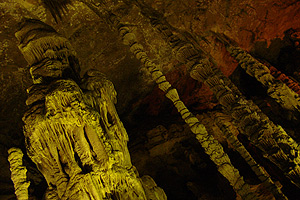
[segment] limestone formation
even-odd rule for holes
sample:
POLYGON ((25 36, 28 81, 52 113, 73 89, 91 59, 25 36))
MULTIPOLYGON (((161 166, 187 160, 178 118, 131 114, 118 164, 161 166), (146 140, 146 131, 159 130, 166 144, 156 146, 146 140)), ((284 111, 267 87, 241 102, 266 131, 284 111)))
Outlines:
MULTIPOLYGON (((27 153, 45 178, 48 186, 44 199, 148 199, 158 200, 167 198, 164 192, 150 176, 139 176, 137 170, 132 164, 127 146, 128 136, 115 108, 117 94, 112 83, 100 72, 94 69, 88 70, 81 79, 79 63, 75 52, 67 39, 60 35, 51 27, 38 20, 25 20, 16 34, 19 43, 19 48, 28 64, 33 84, 27 91, 29 95, 26 103, 29 108, 23 118, 25 124, 24 131, 27 153)), ((189 32, 172 27, 164 18, 164 14, 158 12, 142 0, 128 1, 116 1, 78 0, 86 5, 98 15, 109 27, 118 31, 124 45, 130 46, 130 50, 142 64, 143 70, 147 70, 158 87, 173 104, 207 154, 238 195, 243 199, 283 199, 287 199, 280 189, 279 184, 275 184, 267 172, 252 157, 231 131, 231 124, 222 118, 224 114, 212 114, 213 118, 204 114, 210 121, 201 120, 193 115, 181 99, 177 91, 166 78, 161 69, 148 55, 147 51, 132 30, 140 25, 133 28, 126 22, 121 22, 122 6, 116 9, 120 5, 132 6, 140 17, 144 16, 161 35, 169 45, 175 58, 186 66, 188 72, 192 78, 206 84, 212 91, 226 113, 233 118, 241 133, 246 134, 251 143, 262 151, 263 155, 275 164, 293 184, 300 188, 300 146, 285 131, 282 127, 272 122, 253 102, 248 100, 218 68, 212 58, 197 45, 199 41, 190 41, 189 32), (229 142, 241 155, 257 176, 261 183, 256 186, 250 186, 231 163, 219 140, 222 136, 212 132, 217 125, 229 142), (272 194, 266 198, 261 196, 258 187, 269 190, 272 194)), ((288 85, 284 84, 278 80, 283 74, 260 63, 239 47, 227 46, 228 51, 237 59, 245 70, 263 84, 268 90, 268 94, 284 108, 292 112, 292 120, 299 118, 299 85, 284 77, 288 85)), ((26 177, 26 170, 22 163, 22 151, 11 148, 9 158, 17 199, 29 199, 28 190, 29 182, 26 177)), ((57 22, 67 10, 71 0, 42 0, 41 2, 48 8, 57 22)), ((195 1, 198 12, 205 12, 210 9, 210 1, 195 1)), ((164 134, 149 135, 149 147, 166 138, 164 134)), ((197 183, 189 182, 186 186, 199 198, 205 198, 198 189, 197 183)), ((197 160, 192 153, 189 158, 193 164, 197 160)), ((161 150, 157 148, 149 153, 155 155, 161 150)))
POLYGON ((146 195, 148 199, 153 200, 167 199, 167 198, 163 190, 157 186, 155 182, 150 176, 146 175, 141 178, 142 179, 143 187, 145 191, 146 195))
POLYGON ((268 95, 272 98, 284 108, 287 112, 291 112, 294 119, 295 120, 299 118, 300 113, 299 108, 300 110, 300 98, 298 94, 281 81, 277 80, 272 76, 270 71, 268 67, 267 67, 251 56, 251 55, 240 48, 227 44, 226 47, 227 51, 237 60, 242 68, 251 76, 255 77, 263 86, 267 88, 268 95))
POLYGON ((244 182, 243 177, 239 173, 237 169, 232 165, 228 155, 224 152, 223 148, 219 142, 213 138, 213 136, 208 134, 203 125, 199 123, 198 119, 188 110, 184 104, 180 99, 176 89, 172 87, 170 83, 166 79, 164 75, 159 69, 149 58, 144 50, 142 45, 138 42, 134 34, 130 31, 129 27, 119 21, 118 17, 112 13, 104 13, 103 15, 98 7, 92 4, 88 5, 94 9, 92 10, 98 10, 100 17, 106 16, 108 21, 118 30, 124 44, 130 46, 130 50, 136 57, 139 60, 144 64, 146 68, 150 73, 153 79, 157 84, 160 89, 164 92, 166 97, 171 100, 178 111, 181 115, 183 120, 187 123, 205 151, 209 155, 211 160, 217 165, 219 171, 230 183, 236 192, 244 199, 257 199, 256 195, 251 191, 249 185, 244 182))
POLYGON ((213 116, 217 125, 226 137, 227 138, 229 143, 233 146, 235 150, 239 152, 239 153, 244 159, 254 172, 265 187, 273 194, 276 199, 287 199, 287 198, 282 192, 280 188, 274 183, 269 175, 254 159, 244 146, 232 132, 232 126, 229 122, 224 119, 224 115, 220 114, 215 114, 213 116))
POLYGON ((289 179, 300 188, 300 178, 299 155, 292 152, 299 152, 298 145, 288 134, 284 133, 284 137, 278 136, 284 132, 283 130, 279 131, 273 123, 260 110, 253 102, 247 100, 232 83, 209 59, 202 50, 195 48, 191 42, 185 40, 180 37, 180 33, 174 34, 169 24, 164 19, 162 15, 142 1, 137 1, 137 5, 141 9, 141 13, 150 20, 150 22, 157 31, 161 33, 163 37, 173 49, 173 52, 177 60, 185 64, 190 72, 191 77, 208 85, 224 108, 231 114, 236 121, 241 132, 245 133, 253 144, 264 152, 266 157, 280 168, 289 179))
POLYGON ((279 80, 283 82, 290 88, 299 95, 300 93, 300 88, 299 83, 292 78, 286 75, 277 69, 273 66, 269 65, 268 63, 264 63, 269 69, 272 76, 278 80, 279 80))
POLYGON ((18 200, 27 200, 29 199, 28 192, 28 188, 30 184, 29 180, 28 182, 27 179, 27 174, 26 176, 27 170, 25 166, 23 166, 23 160, 22 162, 23 157, 23 153, 22 153, 21 149, 16 148, 12 148, 8 151, 9 157, 8 155, 8 160, 10 164, 11 176, 11 178, 14 184, 15 189, 15 193, 18 200))
POLYGON ((258 179, 262 182, 263 187, 271 193, 277 199, 288 199, 282 192, 279 186, 273 182, 269 174, 265 170, 264 168, 257 163, 248 151, 244 146, 238 139, 236 135, 238 134, 238 130, 233 126, 231 117, 225 114, 217 112, 208 112, 210 113, 205 113, 201 115, 197 115, 197 117, 201 123, 203 123, 206 128, 210 134, 217 134, 219 138, 219 141, 222 140, 221 135, 225 136, 231 147, 232 148, 239 153, 246 162, 251 168, 253 172, 257 175, 258 179))
POLYGON ((151 178, 141 179, 131 161, 127 146, 128 136, 124 127, 118 116, 114 106, 116 102, 116 92, 112 83, 101 73, 95 70, 89 70, 81 81, 78 74, 80 69, 74 52, 68 41, 63 37, 57 34, 53 28, 37 20, 25 20, 21 25, 16 35, 20 43, 19 47, 29 64, 30 70, 34 83, 28 90, 29 96, 26 102, 29 107, 23 118, 27 153, 47 181, 48 187, 44 199, 150 199, 154 196, 158 199, 167 199, 164 193, 151 178))
MULTIPOLYGON (((258 108, 253 105, 249 106, 246 100, 228 78, 223 75, 208 59, 203 56, 203 52, 197 49, 190 43, 183 40, 178 36, 173 34, 168 25, 164 23, 158 14, 145 5, 143 1, 136 1, 137 5, 141 8, 143 14, 149 18, 153 26, 162 33, 164 37, 173 49, 174 56, 181 62, 186 63, 190 70, 191 76, 197 80, 204 81, 215 93, 221 104, 225 106, 228 110, 234 111, 233 115, 240 123, 240 128, 248 134, 252 142, 256 144, 260 148, 266 152, 268 158, 278 165, 295 184, 298 184, 299 168, 297 158, 293 157, 286 157, 291 155, 291 151, 298 151, 298 147, 295 143, 286 153, 278 147, 278 136, 276 141, 271 137, 266 137, 273 131, 274 136, 281 132, 273 130, 268 130, 273 124, 265 124, 267 117, 263 116, 262 113, 257 113, 258 108), (286 167, 282 162, 282 158, 287 161, 286 164, 292 162, 296 164, 287 171, 286 167), (245 111, 254 106, 254 111, 245 115, 245 111), (274 152, 274 148, 278 152, 271 155, 270 152, 274 152)), ((109 11, 109 7, 104 11, 99 6, 105 6, 105 3, 99 3, 82 1, 85 3, 101 17, 118 30, 123 39, 123 43, 130 46, 130 49, 149 71, 152 75, 153 80, 158 84, 159 88, 165 92, 167 97, 173 101, 175 106, 196 135, 197 128, 193 130, 196 125, 200 124, 196 118, 191 115, 179 98, 176 89, 172 88, 170 84, 165 77, 147 56, 142 47, 137 41, 134 34, 130 32, 129 28, 118 20, 117 16, 109 11)), ((287 141, 292 139, 285 134, 286 137, 282 137, 285 144, 291 144, 287 141)), ((210 155, 209 151, 206 152, 210 155)), ((210 158, 214 161, 213 157, 210 158)))

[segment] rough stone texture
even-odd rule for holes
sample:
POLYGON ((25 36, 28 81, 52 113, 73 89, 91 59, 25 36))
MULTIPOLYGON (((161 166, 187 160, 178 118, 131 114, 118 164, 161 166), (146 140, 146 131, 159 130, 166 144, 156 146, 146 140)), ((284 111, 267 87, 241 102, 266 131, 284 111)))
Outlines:
MULTIPOLYGON (((13 146, 23 146, 21 117, 26 109, 26 89, 31 83, 29 73, 25 70, 26 62, 17 48, 17 42, 14 36, 17 24, 22 16, 37 18, 51 25, 70 40, 79 57, 83 73, 89 69, 95 68, 105 73, 114 84, 118 95, 117 109, 125 123, 125 127, 129 127, 130 144, 138 143, 139 148, 143 150, 148 130, 162 124, 167 127, 171 124, 178 123, 177 114, 171 104, 154 85, 146 71, 138 69, 140 64, 126 46, 122 44, 116 30, 111 29, 82 3, 75 2, 73 6, 69 6, 69 11, 57 25, 49 12, 45 10, 38 0, 27 0, 23 1, 11 0, 0 0, 0 61, 0 95, 0 139, 1 147, 0 165, 2 170, 0 175, 1 181, 1 192, 8 200, 13 191, 7 159, 7 149, 13 146)), ((290 135, 294 136, 298 133, 297 123, 291 122, 282 117, 286 112, 271 100, 266 97, 263 89, 253 80, 235 69, 238 65, 226 52, 224 47, 210 31, 223 33, 234 41, 242 48, 255 54, 256 57, 265 59, 274 65, 278 69, 288 75, 293 75, 300 63, 295 58, 300 58, 296 40, 291 41, 284 32, 291 28, 296 29, 300 27, 299 18, 300 1, 292 0, 266 0, 260 1, 240 0, 236 1, 222 0, 211 0, 207 1, 199 0, 155 0, 147 0, 153 7, 163 12, 169 23, 188 38, 197 38, 195 44, 211 54, 224 74, 229 77, 235 70, 233 77, 235 82, 248 98, 255 98, 255 100, 274 122, 281 124, 290 135)), ((154 61, 158 63, 167 78, 178 91, 186 105, 194 112, 211 109, 217 104, 210 90, 206 87, 188 77, 184 67, 173 59, 171 50, 155 31, 151 27, 148 21, 139 12, 137 7, 120 4, 119 13, 130 26, 154 61)), ((184 166, 178 171, 182 159, 176 157, 164 162, 159 159, 151 157, 147 154, 133 155, 133 160, 143 160, 137 167, 141 173, 152 171, 154 178, 164 175, 166 171, 172 169, 166 177, 161 177, 170 184, 175 182, 174 173, 194 173, 184 166), (165 171, 158 173, 161 166, 165 167, 165 171)), ((210 191, 214 195, 211 188, 200 182, 201 176, 197 176, 196 184, 190 181, 187 188, 186 183, 174 186, 166 184, 167 192, 173 200, 177 195, 171 191, 194 196, 190 198, 204 198, 203 192, 193 188, 203 188, 210 191), (183 184, 185 189, 180 189, 183 184)), ((156 145, 151 154, 165 152, 163 156, 166 160, 168 147, 156 145)), ((153 145, 161 139, 166 137, 162 136, 153 136, 153 145)), ((192 157, 210 162, 203 154, 192 157)), ((291 192, 293 187, 285 183, 284 189, 288 187, 289 194, 298 194, 291 192)), ((200 148, 193 142, 188 144, 196 149, 200 148)), ((224 192, 223 184, 217 186, 224 192)), ((183 150, 178 150, 177 154, 182 154, 183 150)), ((232 198, 232 192, 227 199, 232 198)), ((209 185, 214 188, 215 183, 209 185)), ((31 162, 26 164, 32 166, 31 162)), ((213 199, 211 196, 205 198, 213 199)))
MULTIPOLYGON (((28 63, 33 85, 27 89, 28 97, 25 103, 29 108, 23 116, 26 151, 31 160, 35 163, 38 170, 43 174, 48 186, 43 198, 48 200, 53 199, 143 199, 162 200, 166 199, 164 191, 156 185, 155 181, 149 175, 141 179, 136 169, 131 163, 130 155, 127 146, 128 136, 114 106, 117 94, 112 83, 104 75, 95 69, 91 69, 86 72, 81 80, 79 76, 80 67, 74 50, 67 39, 58 34, 52 27, 36 19, 26 19, 21 22, 15 35, 19 42, 19 49, 28 63)), ((19 148, 12 148, 8 150, 11 173, 11 178, 13 182, 17 199, 28 200, 29 196, 37 197, 27 190, 31 182, 27 180, 27 170, 22 161, 23 153, 19 148)))
POLYGON ((23 166, 23 154, 21 150, 21 149, 16 148, 12 148, 8 150, 9 155, 8 160, 10 162, 11 178, 14 184, 16 197, 21 200, 27 200, 29 199, 28 188, 31 182, 27 181, 27 174, 26 176, 27 170, 25 166, 23 166))

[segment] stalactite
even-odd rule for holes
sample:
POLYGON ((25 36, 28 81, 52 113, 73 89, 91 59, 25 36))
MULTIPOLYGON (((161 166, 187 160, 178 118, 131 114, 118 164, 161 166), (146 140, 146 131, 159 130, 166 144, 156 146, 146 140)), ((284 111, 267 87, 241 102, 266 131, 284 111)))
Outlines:
MULTIPOLYGON (((188 124, 198 140, 205 151, 210 157, 213 162, 217 165, 218 170, 230 183, 238 194, 242 196, 243 199, 257 199, 256 195, 251 192, 249 185, 245 183, 243 179, 240 175, 237 169, 235 169, 231 163, 229 158, 223 150, 223 148, 220 143, 207 133, 203 125, 199 123, 198 119, 189 111, 181 100, 180 100, 176 89, 172 87, 163 74, 149 58, 144 50, 142 45, 137 41, 135 36, 126 25, 123 24, 119 21, 117 16, 111 13, 108 15, 108 19, 114 27, 118 29, 119 33, 123 40, 123 44, 130 46, 130 50, 136 57, 139 60, 144 64, 146 68, 151 74, 153 79, 157 84, 160 89, 164 92, 166 97, 172 101, 184 120, 188 124)), ((88 5, 93 8, 94 11, 98 8, 91 4, 88 5)), ((100 17, 103 16, 101 13, 100 17)))
POLYGON ((72 79, 79 83, 79 79, 80 68, 76 57, 76 53, 72 47, 67 39, 61 36, 50 26, 46 24, 42 23, 37 20, 33 19, 24 19, 20 24, 20 30, 15 34, 16 38, 20 41, 19 48, 25 59, 28 63, 30 67, 30 73, 32 77, 34 84, 40 84, 48 80, 48 79, 57 78, 64 76, 72 79), (45 32, 40 31, 41 27, 45 32))
POLYGON ((27 174, 26 176, 27 170, 25 166, 23 166, 23 160, 22 162, 23 157, 23 153, 22 153, 21 149, 16 148, 12 148, 8 150, 9 157, 8 155, 8 160, 10 164, 11 176, 11 178, 14 184, 15 189, 15 193, 18 200, 28 200, 29 198, 28 192, 28 188, 30 184, 30 181, 27 180, 27 174))
MULTIPOLYGON (((245 199, 251 199, 258 198, 253 194, 251 194, 249 187, 245 182, 244 184, 243 178, 239 174, 238 170, 233 167, 231 163, 229 158, 223 150, 223 148, 219 142, 215 140, 212 136, 208 134, 202 124, 200 124, 198 120, 186 107, 179 97, 176 89, 172 88, 171 84, 167 81, 165 77, 155 65, 149 59, 146 54, 143 50, 141 45, 134 41, 131 46, 131 50, 141 62, 143 62, 152 75, 153 80, 155 80, 161 90, 165 92, 166 97, 170 99, 174 104, 180 114, 185 121, 190 127, 192 131, 196 136, 197 139, 210 157, 212 161, 216 164, 220 173, 228 180, 235 190, 239 194, 245 199)), ((133 38, 134 37, 125 37, 126 33, 124 37, 125 43, 128 43, 130 45, 131 42, 125 40, 133 38)), ((124 27, 122 27, 122 28, 124 31, 124 27)))
POLYGON ((211 128, 216 125, 219 129, 216 134, 220 134, 219 131, 221 131, 233 149, 237 151, 251 168, 253 172, 257 175, 258 178, 262 183, 265 189, 269 191, 276 199, 288 199, 282 192, 279 186, 274 183, 269 175, 253 158, 236 136, 236 133, 233 133, 233 125, 229 122, 232 121, 227 118, 230 117, 225 115, 225 114, 213 112, 208 112, 210 113, 205 113, 197 116, 200 122, 204 124, 204 125, 210 134, 217 130, 211 128))
MULTIPOLYGON (((157 15, 153 17, 150 9, 141 1, 136 1, 143 14, 150 18, 152 25, 160 31, 173 49, 175 57, 180 61, 186 64, 192 77, 207 84, 214 92, 220 102, 232 115, 238 123, 241 130, 248 135, 252 143, 261 149, 269 159, 282 169, 287 177, 300 188, 299 176, 300 178, 299 161, 299 145, 289 137, 281 127, 276 126, 265 116, 260 111, 252 102, 246 100, 228 78, 226 77, 204 56, 202 51, 195 48, 191 43, 184 41, 170 30, 169 26, 163 23, 157 15)), ((124 44, 129 45, 131 50, 136 56, 150 71, 154 79, 158 84, 160 89, 166 92, 167 97, 172 100, 184 119, 191 127, 192 131, 196 132, 197 138, 203 145, 208 154, 211 154, 214 146, 218 146, 208 134, 205 129, 187 109, 179 98, 176 89, 172 88, 163 75, 157 68, 148 58, 141 45, 136 42, 135 37, 126 26, 119 23, 116 16, 110 13, 107 21, 115 25, 124 39, 124 44), (206 143, 207 140, 212 142, 206 143)), ((83 106, 82 109, 91 108, 103 113, 107 113, 106 102, 94 97, 98 95, 94 89, 86 89, 83 95, 78 89, 80 95, 75 96, 84 100, 78 102, 61 101, 65 99, 63 98, 59 100, 65 105, 72 104, 83 106)), ((61 59, 74 55, 69 52, 63 51, 69 48, 67 44, 63 44, 61 52, 56 54, 50 51, 45 53, 45 46, 42 45, 29 54, 27 51, 27 45, 23 48, 29 62, 33 62, 38 59, 49 57, 53 59, 61 59), (39 55, 44 54, 44 57, 39 55)), ((104 140, 103 148, 108 152, 113 152, 113 147, 104 137, 113 135, 105 135, 110 128, 110 122, 106 116, 98 120, 106 123, 102 130, 95 128, 103 124, 97 124, 89 118, 96 119, 98 115, 95 116, 89 116, 84 119, 93 124, 96 134, 104 140)), ((46 117, 60 116, 62 112, 66 118, 70 116, 76 121, 79 128, 76 130, 76 134, 82 134, 84 129, 81 128, 86 122, 76 118, 76 113, 72 112, 65 114, 65 110, 69 110, 68 106, 61 106, 60 110, 48 109, 46 117)), ((26 114, 30 124, 37 119, 44 120, 40 115, 45 113, 45 108, 39 105, 33 105, 29 113, 26 114), (34 117, 30 116, 34 113, 34 117)), ((87 158, 92 159, 93 153, 88 154, 78 151, 78 156, 85 160, 87 158)), ((97 8, 93 7, 93 2, 86 2, 97 13, 102 16, 101 12, 97 8)), ((31 69, 38 74, 42 74, 45 72, 38 71, 38 67, 31 69)), ((44 83, 41 79, 42 75, 36 78, 36 83, 44 83)), ((55 192, 50 188, 49 196, 55 196, 55 192)), ((94 148, 99 152, 103 152, 103 149, 99 146, 94 148)), ((51 162, 45 159, 44 161, 50 168, 51 162)), ((216 155, 212 155, 211 159, 217 162, 216 155)), ((56 127, 64 130, 70 128, 66 126, 62 127, 56 127)), ((56 153, 52 150, 46 153, 51 155, 56 153)), ((47 146, 48 141, 40 145, 43 147, 47 146)), ((243 179, 238 179, 236 183, 244 185, 240 181, 243 179)), ((56 65, 52 68, 63 68, 62 66, 56 65)), ((73 83, 59 82, 61 85, 73 83)), ((42 94, 35 95, 43 99, 42 94)), ((59 161, 62 158, 56 152, 59 161)), ((49 93, 45 92, 45 96, 50 95, 52 91, 49 93)), ((81 143, 88 149, 88 144, 81 143)), ((41 130, 47 130, 45 127, 41 126, 41 130)), ((80 178, 88 182, 88 178, 80 178)), ((77 195, 77 191, 70 196, 77 195)), ((222 152, 222 147, 217 150, 222 152)), ((66 163, 59 163, 65 166, 66 163)), ((91 162, 87 159, 86 163, 91 162)), ((69 170, 67 166, 65 171, 69 170)), ((56 74, 54 76, 62 76, 56 74)), ((41 44, 45 41, 40 41, 41 44)), ((227 170, 224 174, 228 173, 227 170)))
MULTIPOLYGON (((291 181, 300 188, 300 170, 298 158, 300 155, 291 156, 293 155, 290 153, 286 153, 279 144, 277 131, 272 128, 273 124, 268 118, 268 117, 261 113, 258 107, 250 101, 246 100, 226 76, 211 62, 201 54, 202 50, 197 50, 190 42, 182 40, 178 35, 173 34, 168 24, 164 20, 158 12, 148 6, 141 0, 137 0, 136 3, 141 10, 142 14, 149 19, 153 27, 161 33, 168 43, 173 49, 173 53, 178 60, 186 64, 189 69, 191 77, 208 85, 215 94, 218 100, 237 122, 241 131, 246 134, 252 143, 263 151, 268 159, 278 166, 291 181)), ((289 152, 298 152, 298 149, 294 149, 297 145, 289 146, 289 152)), ((286 133, 287 137, 292 140, 286 133)), ((285 143, 288 144, 287 140, 285 143)))
POLYGON ((271 178, 266 172, 253 158, 247 150, 234 134, 232 132, 230 123, 225 120, 224 121, 224 116, 221 114, 216 113, 213 117, 215 123, 220 129, 226 137, 228 141, 234 148, 244 159, 254 172, 265 187, 273 194, 276 199, 287 199, 287 197, 283 194, 281 190, 271 179, 271 178))
MULTIPOLYGON (((28 89, 29 97, 26 103, 30 106, 23 118, 27 153, 39 170, 45 177, 48 187, 45 195, 45 199, 125 199, 149 199, 145 193, 144 184, 131 162, 129 153, 127 148, 128 136, 124 127, 118 116, 114 106, 116 99, 116 92, 112 83, 101 73, 93 70, 87 72, 81 82, 81 89, 77 79, 79 70, 76 65, 75 54, 66 39, 59 35, 45 24, 34 20, 27 20, 22 24, 22 28, 16 34, 18 39, 22 38, 19 47, 27 59, 31 68, 31 72, 34 80, 38 77, 41 81, 35 81, 33 86, 28 89), (24 46, 23 41, 28 41, 24 46), (59 52, 63 49, 63 53, 59 52)), ((164 192, 155 185, 147 191, 151 197, 153 191, 158 199, 166 199, 164 192)))
MULTIPOLYGON (((284 83, 280 81, 276 81, 274 77, 272 76, 269 68, 265 65, 264 65, 254 58, 248 53, 242 50, 241 48, 230 45, 227 45, 227 49, 231 55, 239 62, 241 66, 249 75, 253 76, 266 87, 268 88, 268 94, 286 110, 294 112, 294 119, 298 118, 299 114, 300 104, 300 98, 298 94, 284 83)), ((273 128, 274 132, 274 137, 278 144, 289 157, 295 157, 295 153, 300 151, 299 145, 282 129, 282 127, 271 124, 273 128)), ((281 74, 281 78, 288 78, 287 76, 283 77, 283 74, 281 74)), ((277 70, 273 67, 270 68, 274 71, 277 70)), ((296 162, 299 163, 299 161, 296 162)))
POLYGON ((284 109, 293 113, 293 117, 295 120, 299 118, 300 112, 300 99, 299 95, 286 85, 282 82, 277 80, 271 75, 270 71, 267 67, 251 56, 251 55, 240 48, 232 45, 226 45, 226 48, 230 55, 236 59, 239 63, 242 68, 251 76, 255 77, 263 86, 267 88, 268 95, 281 105, 284 109))
MULTIPOLYGON (((232 115, 236 120, 239 125, 239 127, 243 132, 247 134, 251 142, 265 152, 267 157, 283 170, 287 177, 288 177, 297 185, 299 185, 299 164, 298 159, 293 156, 288 156, 291 154, 286 154, 284 149, 279 148, 281 147, 278 140, 278 135, 275 129, 272 128, 273 124, 269 119, 260 112, 258 113, 259 108, 251 102, 247 101, 244 97, 235 95, 229 87, 225 85, 224 76, 220 76, 216 73, 209 76, 204 72, 213 65, 207 60, 204 62, 200 63, 193 68, 191 72, 191 76, 197 80, 201 80, 209 86, 216 95, 220 102, 232 115), (293 171, 298 177, 297 179, 295 175, 291 176, 290 171, 293 171)), ((289 147, 298 153, 297 145, 294 145, 289 147)), ((289 136, 288 138, 292 140, 289 136)))

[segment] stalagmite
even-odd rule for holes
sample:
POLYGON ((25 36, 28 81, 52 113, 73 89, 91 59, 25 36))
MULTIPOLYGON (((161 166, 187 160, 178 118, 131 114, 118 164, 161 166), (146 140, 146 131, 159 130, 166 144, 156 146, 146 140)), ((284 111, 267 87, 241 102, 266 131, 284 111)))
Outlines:
POLYGON ((173 34, 169 24, 163 19, 162 15, 147 5, 142 1, 139 0, 135 2, 141 10, 142 14, 149 19, 153 27, 161 33, 163 37, 170 45, 177 60, 186 64, 190 73, 191 77, 199 81, 203 82, 210 87, 219 101, 224 107, 233 117, 236 121, 241 132, 245 133, 253 144, 262 150, 267 158, 279 167, 290 180, 300 188, 300 179, 299 154, 294 154, 294 152, 298 152, 298 145, 285 132, 285 137, 280 142, 279 135, 283 133, 275 129, 276 126, 267 118, 253 102, 247 100, 232 83, 209 59, 205 57, 203 51, 196 49, 191 42, 185 41, 177 35, 173 34), (289 141, 292 141, 293 145, 289 145, 289 141), (286 145, 281 145, 281 142, 285 143, 286 145))
POLYGON ((287 198, 282 192, 280 188, 272 181, 270 177, 261 166, 257 163, 244 146, 232 132, 231 127, 232 125, 224 119, 224 115, 220 114, 217 114, 213 115, 216 124, 220 129, 226 137, 228 141, 234 148, 244 159, 254 172, 265 187, 273 194, 276 199, 281 200, 287 199, 287 198))
POLYGON ((11 178, 14 184, 15 189, 15 193, 18 200, 27 200, 29 199, 28 192, 28 188, 30 184, 30 181, 27 181, 27 174, 26 176, 27 170, 25 166, 23 166, 23 160, 22 162, 23 157, 23 153, 22 153, 21 149, 16 148, 12 148, 8 150, 9 157, 8 155, 8 160, 10 164, 11 176, 11 178))
POLYGON ((25 124, 24 131, 27 153, 45 178, 48 186, 44 199, 92 199, 96 200, 107 199, 130 199, 134 200, 139 199, 143 200, 148 199, 154 195, 157 200, 165 200, 167 195, 152 181, 150 185, 139 177, 137 170, 132 166, 130 156, 127 148, 128 136, 124 127, 118 116, 114 106, 116 102, 116 92, 111 82, 102 74, 95 70, 89 70, 81 81, 78 74, 80 69, 74 51, 67 40, 55 32, 53 28, 37 20, 25 20, 16 35, 20 43, 19 48, 29 63, 34 84, 28 90, 29 96, 26 103, 29 107, 23 118, 25 124))
MULTIPOLYGON (((188 110, 184 104, 180 99, 176 89, 172 87, 163 74, 149 58, 144 50, 142 45, 138 42, 135 36, 126 25, 121 23, 116 15, 110 13, 106 15, 113 26, 118 29, 119 33, 123 40, 123 44, 130 46, 130 50, 136 57, 139 60, 143 63, 152 76, 152 78, 157 84, 160 89, 164 92, 166 97, 172 101, 186 123, 190 126, 191 130, 195 135, 197 139, 206 152, 210 157, 213 162, 217 165, 218 170, 230 183, 233 187, 236 192, 244 199, 256 199, 258 198, 250 189, 249 185, 245 183, 242 176, 240 176, 239 172, 231 163, 229 158, 218 141, 213 138, 214 137, 208 134, 203 125, 199 123, 198 119, 188 110)), ((97 11, 98 8, 92 4, 89 4, 89 8, 90 7, 97 11)), ((105 16, 98 10, 101 17, 105 16)))
POLYGON ((285 110, 290 111, 293 115, 294 120, 298 119, 300 115, 300 98, 298 94, 281 81, 275 79, 270 73, 270 69, 251 56, 250 54, 238 47, 228 44, 227 43, 226 48, 230 55, 237 60, 242 68, 251 76, 255 77, 263 86, 267 88, 267 92, 269 96, 282 106, 285 110))
MULTIPOLYGON (((148 176, 140 179, 135 169, 131 164, 127 146, 128 136, 115 110, 116 93, 111 82, 106 79, 102 74, 94 70, 88 71, 82 81, 78 75, 80 71, 76 55, 66 39, 60 36, 50 27, 36 21, 27 21, 30 25, 23 24, 16 36, 21 43, 19 47, 29 64, 34 85, 28 89, 29 97, 25 103, 31 107, 24 117, 26 143, 29 155, 45 177, 48 185, 45 199, 167 199, 164 193, 148 176), (31 30, 33 35, 27 34, 31 30)), ((160 32, 170 45, 177 60, 186 64, 189 70, 191 77, 208 85, 215 94, 218 100, 235 119, 241 132, 245 133, 254 145, 262 150, 267 158, 277 165, 294 184, 300 187, 299 146, 281 127, 274 124, 267 118, 253 102, 246 100, 238 90, 204 54, 201 50, 195 48, 192 43, 183 40, 178 35, 174 35, 167 23, 149 7, 140 0, 135 1, 146 17, 150 18, 152 25, 160 32)), ((118 30, 125 44, 146 67, 159 87, 174 104, 205 150, 218 167, 219 172, 225 176, 237 192, 245 199, 256 199, 247 186, 238 172, 231 164, 221 145, 213 138, 190 112, 181 101, 177 92, 170 84, 156 66, 148 57, 142 47, 137 41, 134 35, 126 25, 120 23, 117 16, 109 12, 103 14, 98 6, 103 6, 103 3, 81 0, 118 30)), ((69 0, 63 1, 62 7, 58 6, 58 0, 52 0, 53 4, 48 5, 54 14, 60 16, 60 10, 64 11, 69 0)), ((277 89, 269 90, 272 97, 280 99, 280 103, 290 109, 289 105, 276 93, 277 89)), ((265 85, 270 85, 265 77, 265 73, 253 72, 263 83, 266 79, 265 85)))

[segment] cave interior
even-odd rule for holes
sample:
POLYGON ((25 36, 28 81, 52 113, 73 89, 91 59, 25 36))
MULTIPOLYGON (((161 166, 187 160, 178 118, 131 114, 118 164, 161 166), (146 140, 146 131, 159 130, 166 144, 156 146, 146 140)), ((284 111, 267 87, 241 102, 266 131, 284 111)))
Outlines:
MULTIPOLYGON (((81 70, 79 74, 81 78, 90 70, 98 70, 112 82, 117 93, 115 108, 129 136, 128 147, 132 163, 136 168, 140 176, 147 175, 151 176, 158 186, 163 189, 169 200, 220 200, 242 199, 230 182, 196 138, 189 123, 183 119, 171 100, 167 98, 145 65, 132 52, 122 34, 118 33, 122 27, 128 28, 134 35, 158 70, 164 74, 167 80, 177 91, 181 100, 189 110, 205 128, 208 134, 221 144, 224 151, 229 157, 233 167, 237 169, 257 199, 300 199, 300 147, 296 144, 300 142, 300 129, 299 125, 300 116, 300 0, 294 0, 154 0, 81 0, 77 1, 61 0, 0 0, 0 106, 0 168, 0 199, 12 200, 16 199, 14 185, 11 179, 10 165, 8 161, 8 150, 13 147, 20 148, 24 152, 23 163, 27 170, 27 179, 31 182, 28 190, 30 199, 43 199, 47 187, 47 182, 35 164, 26 153, 26 149, 22 118, 29 107, 25 103, 28 96, 26 91, 33 83, 28 64, 18 47, 20 42, 15 35, 23 19, 37 19, 54 28, 57 32, 68 40, 76 52, 81 70), (263 125, 270 123, 271 129, 285 132, 282 137, 272 133, 266 136, 274 137, 279 147, 287 155, 288 159, 275 158, 275 149, 268 150, 260 140, 246 131, 248 126, 255 127, 260 121, 243 126, 250 117, 240 118, 234 112, 242 104, 258 113, 263 125), (194 58, 187 58, 195 48, 200 56, 195 59, 204 58, 225 78, 220 82, 232 81, 231 94, 236 94, 247 103, 239 101, 227 105, 227 96, 223 98, 209 78, 194 73, 199 63, 194 64, 194 58), (264 174, 271 178, 274 184, 284 195, 276 197, 262 182, 236 146, 225 132, 230 129, 231 133, 261 167, 264 174), (167 29, 182 41, 188 41, 181 46, 193 49, 182 53, 180 48, 165 33, 167 29), (117 17, 123 25, 116 28, 107 13, 117 17), (288 160, 288 165, 280 164, 288 160)), ((257 127, 259 134, 265 128, 257 127)), ((112 197, 112 199, 126 199, 121 197, 112 197)))

